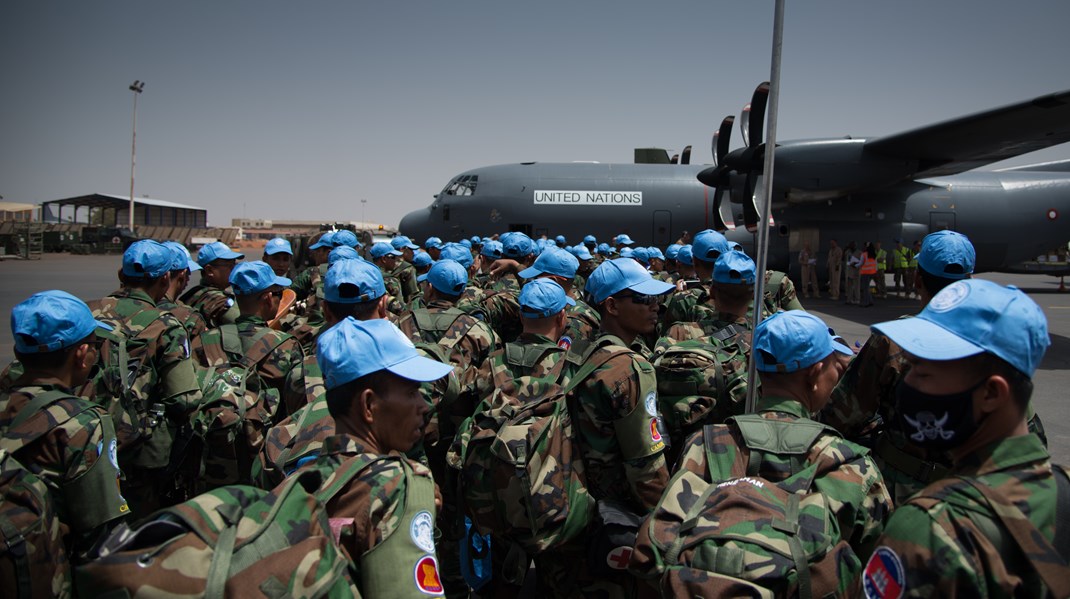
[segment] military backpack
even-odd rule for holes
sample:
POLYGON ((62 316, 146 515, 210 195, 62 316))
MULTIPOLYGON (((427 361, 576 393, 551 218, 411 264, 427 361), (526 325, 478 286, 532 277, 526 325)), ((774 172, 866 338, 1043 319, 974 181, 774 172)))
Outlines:
POLYGON ((122 523, 97 545, 88 562, 75 567, 75 583, 80 594, 93 597, 196 596, 211 598, 236 597, 347 597, 360 596, 350 576, 350 561, 336 543, 325 508, 315 495, 322 481, 320 474, 312 470, 290 479, 270 492, 242 485, 225 486, 157 512, 133 526, 122 523))
POLYGON ((716 435, 712 424, 702 428, 708 473, 705 478, 683 468, 673 476, 657 506, 640 528, 630 568, 640 576, 657 579, 661 592, 667 596, 738 597, 854 597, 860 591, 861 561, 841 534, 827 497, 812 488, 820 463, 807 464, 806 457, 812 445, 824 434, 839 434, 820 423, 806 420, 790 422, 769 420, 753 414, 730 418, 728 426, 737 426, 746 444, 734 454, 749 457, 744 467, 742 459, 709 442, 716 435), (764 457, 771 454, 791 460, 790 476, 776 483, 760 475, 764 457), (721 481, 726 471, 732 477, 721 481))

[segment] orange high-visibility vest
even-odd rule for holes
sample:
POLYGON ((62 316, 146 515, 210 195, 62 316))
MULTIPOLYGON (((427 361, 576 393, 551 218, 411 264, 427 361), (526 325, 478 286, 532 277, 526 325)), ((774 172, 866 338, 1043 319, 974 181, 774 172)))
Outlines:
POLYGON ((860 275, 875 275, 877 272, 877 263, 876 258, 870 257, 868 253, 863 253, 864 259, 860 269, 860 275))

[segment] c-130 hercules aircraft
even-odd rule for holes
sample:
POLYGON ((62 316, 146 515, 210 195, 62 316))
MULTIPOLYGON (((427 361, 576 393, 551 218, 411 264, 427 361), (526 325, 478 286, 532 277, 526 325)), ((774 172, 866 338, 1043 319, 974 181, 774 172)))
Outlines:
MULTIPOLYGON (((814 249, 825 249, 828 241, 882 241, 889 250, 897 238, 908 245, 934 230, 951 229, 967 234, 977 250, 977 271, 1070 274, 1066 263, 1037 262, 1035 258, 1055 253, 1070 241, 1070 160, 984 172, 971 169, 1070 141, 1070 90, 880 138, 837 138, 778 142, 774 155, 774 179, 768 263, 773 268, 788 269, 791 255, 809 241, 814 249)), ((589 233, 607 242, 615 233, 628 233, 639 245, 667 246, 683 234, 709 228, 721 230, 753 256, 759 217, 755 204, 755 189, 760 189, 765 150, 762 135, 769 85, 760 84, 740 117, 745 146, 728 151, 734 116, 726 117, 712 139, 713 166, 689 164, 690 146, 677 164, 663 151, 636 150, 636 164, 562 163, 529 162, 476 168, 454 176, 429 207, 407 214, 400 223, 400 233, 419 239, 434 235, 451 240, 518 229, 530 235, 565 235, 573 244, 589 233)))

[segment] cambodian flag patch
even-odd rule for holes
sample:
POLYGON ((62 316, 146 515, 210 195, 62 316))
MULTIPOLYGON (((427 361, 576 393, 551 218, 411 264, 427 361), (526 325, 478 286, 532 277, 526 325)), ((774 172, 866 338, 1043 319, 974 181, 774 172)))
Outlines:
POLYGON ((874 552, 867 563, 863 576, 863 587, 867 599, 900 599, 903 595, 905 584, 905 571, 898 555, 890 548, 886 546, 880 546, 874 552))

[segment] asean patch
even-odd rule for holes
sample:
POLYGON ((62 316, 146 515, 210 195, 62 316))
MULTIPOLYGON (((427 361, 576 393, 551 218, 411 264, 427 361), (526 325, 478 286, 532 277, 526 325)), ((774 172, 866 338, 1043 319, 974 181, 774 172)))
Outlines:
POLYGON ((607 554, 606 561, 609 567, 616 570, 626 570, 630 561, 633 552, 633 548, 629 546, 618 546, 607 554))
POLYGON ((410 536, 415 545, 423 551, 427 553, 433 553, 435 549, 433 537, 434 520, 429 511, 421 511, 414 516, 410 525, 410 536))
POLYGON ((650 416, 654 417, 658 417, 657 404, 657 395, 656 391, 651 391, 646 397, 644 401, 644 405, 647 412, 650 416))
POLYGON ((651 440, 656 443, 662 441, 662 436, 658 428, 658 424, 656 419, 650 421, 650 428, 651 440))
POLYGON ((905 571, 898 555, 890 548, 886 546, 880 546, 874 552, 867 563, 863 576, 863 587, 867 599, 898 599, 902 597, 905 589, 905 571))
POLYGON ((430 595, 439 595, 443 594, 444 590, 437 568, 437 560, 432 556, 428 555, 420 559, 416 564, 414 572, 415 583, 418 589, 423 593, 430 595))

